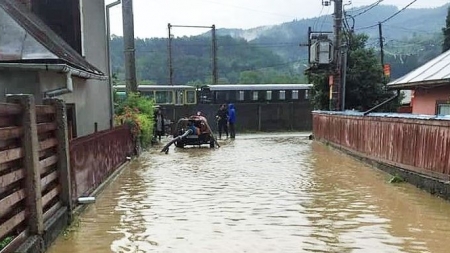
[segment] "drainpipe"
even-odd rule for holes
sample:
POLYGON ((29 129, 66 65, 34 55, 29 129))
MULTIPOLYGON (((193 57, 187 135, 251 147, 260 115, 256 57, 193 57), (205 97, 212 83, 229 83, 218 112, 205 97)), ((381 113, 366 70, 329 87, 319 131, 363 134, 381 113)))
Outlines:
POLYGON ((44 93, 44 97, 46 98, 50 98, 73 92, 73 88, 72 71, 68 68, 67 68, 62 71, 66 74, 66 86, 61 88, 58 88, 54 90, 47 91, 44 93))
POLYGON ((106 37, 107 45, 107 53, 108 65, 107 69, 108 73, 108 77, 110 105, 110 128, 113 128, 114 122, 113 124, 114 111, 113 90, 112 75, 111 66, 110 43, 111 36, 110 25, 110 8, 120 4, 122 0, 118 0, 110 4, 106 5, 106 15, 107 39, 106 37))
POLYGON ((385 101, 366 111, 363 115, 366 116, 370 113, 381 107, 386 104, 392 101, 400 96, 400 90, 397 90, 396 94, 385 101))

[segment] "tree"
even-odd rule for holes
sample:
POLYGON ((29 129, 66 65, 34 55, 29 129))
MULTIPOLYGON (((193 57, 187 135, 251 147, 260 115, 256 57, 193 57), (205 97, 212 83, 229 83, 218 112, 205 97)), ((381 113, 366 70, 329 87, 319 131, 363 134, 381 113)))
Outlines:
POLYGON ((444 37, 444 41, 442 45, 442 48, 443 52, 444 52, 450 49, 450 8, 449 6, 446 20, 446 25, 442 30, 444 37))
MULTIPOLYGON (((373 49, 366 48, 368 36, 363 34, 349 36, 350 39, 348 57, 346 92, 346 109, 353 109, 361 111, 367 110, 384 101, 393 95, 393 92, 387 91, 382 83, 382 69, 380 65, 373 49)), ((322 73, 312 72, 308 73, 309 81, 314 84, 313 93, 313 103, 316 109, 328 109, 329 105, 329 93, 328 78, 329 72, 323 71, 322 73)))

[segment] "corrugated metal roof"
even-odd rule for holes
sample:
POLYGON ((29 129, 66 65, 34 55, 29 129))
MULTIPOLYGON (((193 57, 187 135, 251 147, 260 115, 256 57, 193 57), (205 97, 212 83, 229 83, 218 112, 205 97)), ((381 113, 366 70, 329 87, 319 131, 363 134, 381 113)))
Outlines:
POLYGON ((400 87, 411 88, 417 86, 430 86, 435 85, 450 84, 450 50, 445 52, 416 69, 407 74, 402 77, 395 80, 389 83, 388 86, 393 88, 397 87, 402 88, 400 87))
POLYGON ((16 55, 12 54, 8 55, 8 59, 0 59, 0 62, 34 63, 58 64, 65 63, 68 65, 90 73, 98 77, 104 77, 104 74, 98 69, 85 60, 82 56, 69 45, 52 30, 41 20, 22 5, 16 2, 16 0, 0 0, 0 8, 4 10, 16 23, 25 30, 26 34, 33 37, 42 47, 31 47, 29 48, 39 48, 41 51, 34 54, 30 51, 24 58, 24 54, 16 55), (43 47, 47 49, 52 55, 45 53, 41 53, 43 47))

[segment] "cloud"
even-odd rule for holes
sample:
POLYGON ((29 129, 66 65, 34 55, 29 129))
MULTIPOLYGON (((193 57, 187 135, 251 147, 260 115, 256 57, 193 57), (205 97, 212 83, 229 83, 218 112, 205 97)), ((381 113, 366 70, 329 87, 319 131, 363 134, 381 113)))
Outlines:
MULTIPOLYGON (((179 25, 195 25, 210 26, 215 24, 217 28, 239 28, 246 29, 266 25, 278 24, 291 21, 295 19, 312 18, 320 15, 331 14, 334 6, 322 7, 320 0, 276 0, 229 0, 225 1, 221 0, 134 0, 135 36, 143 38, 154 37, 167 37, 168 32, 167 27, 168 23, 179 25)), ((111 28, 112 34, 122 35, 122 28, 121 5, 111 8, 111 28)), ((205 32, 205 30, 193 28, 174 28, 172 32, 176 36, 195 35, 205 32)), ((441 6, 447 3, 447 0, 428 0, 426 1, 418 2, 411 6, 417 8, 441 6)), ((396 5, 400 8, 408 4, 411 0, 390 0, 385 2, 396 5)), ((351 2, 353 7, 372 4, 375 0, 359 0, 351 2)), ((107 0, 107 4, 114 0, 107 0)))

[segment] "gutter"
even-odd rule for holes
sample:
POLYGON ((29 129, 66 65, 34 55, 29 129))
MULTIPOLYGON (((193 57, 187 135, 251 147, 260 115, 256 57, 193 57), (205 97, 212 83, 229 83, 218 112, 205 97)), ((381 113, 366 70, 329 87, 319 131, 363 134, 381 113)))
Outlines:
POLYGON ((64 73, 66 73, 66 85, 65 87, 57 88, 57 89, 44 92, 44 98, 50 98, 73 92, 73 88, 72 71, 70 70, 64 70, 64 73))
POLYGON ((386 104, 392 101, 400 96, 400 90, 397 90, 396 94, 385 101, 377 105, 363 113, 364 116, 366 116, 370 113, 381 107, 386 104))
POLYGON ((64 87, 59 88, 52 90, 44 92, 44 98, 50 98, 73 92, 73 82, 72 77, 75 76, 86 79, 90 79, 105 80, 106 77, 95 74, 72 67, 66 64, 54 64, 18 63, 0 63, 0 69, 5 69, 10 68, 14 69, 35 70, 53 71, 67 74, 66 75, 66 83, 64 87))
POLYGON ((86 71, 75 68, 70 66, 66 64, 52 64, 32 63, 0 63, 0 69, 6 69, 11 68, 15 69, 36 70, 42 70, 59 72, 63 72, 65 73, 70 70, 73 76, 76 76, 81 78, 88 79, 106 80, 107 78, 100 74, 96 74, 86 71))

